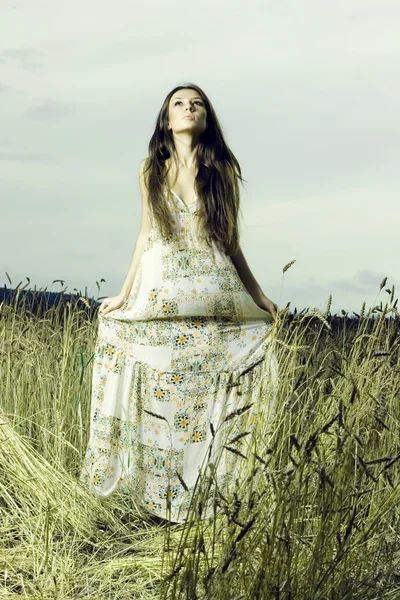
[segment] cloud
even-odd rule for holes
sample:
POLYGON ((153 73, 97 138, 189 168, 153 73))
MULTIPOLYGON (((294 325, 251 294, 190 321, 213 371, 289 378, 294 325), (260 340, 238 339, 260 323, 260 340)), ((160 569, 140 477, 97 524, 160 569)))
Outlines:
POLYGON ((350 292, 361 293, 377 291, 378 293, 380 284, 385 277, 389 275, 380 272, 369 270, 363 270, 357 272, 352 278, 335 280, 332 285, 336 289, 350 292))
POLYGON ((22 163, 43 163, 48 162, 52 158, 49 154, 43 153, 25 153, 13 152, 15 153, 7 152, 0 152, 0 161, 4 161, 22 163))
POLYGON ((0 93, 3 93, 10 89, 10 86, 8 86, 0 82, 0 93))
POLYGON ((10 148, 11 147, 16 147, 17 145, 16 143, 10 140, 5 139, 1 140, 0 138, 0 147, 10 148))
POLYGON ((43 52, 37 50, 23 49, 9 49, 3 51, 0 55, 0 63, 6 64, 9 60, 16 62, 18 67, 22 69, 31 71, 40 69, 43 67, 43 63, 38 60, 34 60, 38 57, 44 56, 43 52))
POLYGON ((25 114, 29 119, 36 120, 44 120, 68 116, 74 113, 74 109, 72 105, 67 103, 51 100, 45 101, 37 101, 36 105, 33 106, 27 110, 25 114))

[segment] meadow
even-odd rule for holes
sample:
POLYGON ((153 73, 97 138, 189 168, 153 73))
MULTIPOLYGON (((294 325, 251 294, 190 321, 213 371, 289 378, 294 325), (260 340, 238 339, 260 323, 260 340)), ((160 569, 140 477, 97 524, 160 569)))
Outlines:
POLYGON ((315 309, 290 312, 289 306, 282 310, 271 343, 279 364, 279 385, 273 393, 266 376, 261 378, 251 409, 230 417, 232 423, 240 417, 243 434, 230 437, 221 452, 235 458, 238 475, 229 490, 220 489, 215 475, 217 464, 209 464, 199 482, 186 523, 176 525, 155 523, 123 488, 105 500, 96 497, 77 480, 88 439, 91 391, 91 367, 97 331, 97 315, 87 297, 79 296, 53 306, 25 299, 21 288, 0 306, 0 442, 0 598, 127 600, 137 599, 236 600, 398 600, 400 596, 400 498, 399 475, 400 449, 400 321, 394 287, 386 288, 386 279, 377 285, 377 300, 371 308, 363 304, 359 313, 335 315, 315 309))

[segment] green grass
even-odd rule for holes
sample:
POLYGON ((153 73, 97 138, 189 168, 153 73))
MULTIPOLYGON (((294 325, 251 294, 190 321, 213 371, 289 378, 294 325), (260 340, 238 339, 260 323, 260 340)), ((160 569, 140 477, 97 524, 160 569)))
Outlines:
POLYGON ((84 300, 33 311, 20 294, 10 303, 1 304, 0 473, 0 598, 76 599, 206 599, 355 600, 400 598, 399 528, 400 392, 399 363, 400 321, 393 289, 384 291, 385 281, 379 291, 387 300, 367 310, 364 304, 357 319, 333 316, 316 310, 293 315, 284 309, 272 343, 279 365, 279 385, 275 397, 264 378, 254 394, 253 407, 226 422, 227 445, 203 473, 185 525, 157 525, 124 489, 104 500, 94 496, 77 480, 88 439, 91 391, 91 364, 97 331, 97 317, 93 322, 84 300), (223 487, 217 475, 219 460, 233 460, 236 475, 230 488, 223 487), (229 435, 239 424, 244 436, 229 435))

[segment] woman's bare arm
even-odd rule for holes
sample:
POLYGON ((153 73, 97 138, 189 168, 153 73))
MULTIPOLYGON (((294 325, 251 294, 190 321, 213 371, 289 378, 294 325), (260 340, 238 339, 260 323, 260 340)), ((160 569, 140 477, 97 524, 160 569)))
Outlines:
POLYGON ((143 251, 151 230, 151 222, 149 216, 148 195, 148 191, 145 184, 143 171, 146 163, 146 159, 141 161, 139 168, 139 184, 142 202, 142 209, 140 230, 135 245, 129 269, 125 280, 123 284, 119 295, 125 300, 128 298, 134 281, 143 251))
POLYGON ((230 256, 231 259, 239 275, 239 276, 247 290, 257 305, 269 311, 275 320, 277 316, 277 305, 270 300, 263 292, 259 284, 251 271, 242 251, 241 247, 239 247, 239 251, 234 255, 230 256))
POLYGON ((262 289, 251 271, 242 251, 241 247, 239 247, 239 251, 234 255, 230 257, 238 273, 240 278, 251 296, 257 302, 263 295, 262 289))

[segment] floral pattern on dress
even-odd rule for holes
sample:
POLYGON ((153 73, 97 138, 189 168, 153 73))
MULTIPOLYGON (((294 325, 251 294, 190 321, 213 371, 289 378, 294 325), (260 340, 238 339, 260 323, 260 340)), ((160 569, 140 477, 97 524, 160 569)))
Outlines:
MULTIPOLYGON (((90 435, 80 477, 97 495, 107 496, 121 486, 155 515, 180 522, 185 519, 197 478, 204 467, 211 440, 216 453, 224 442, 215 433, 223 430, 225 416, 255 400, 263 378, 268 377, 276 384, 277 378, 276 358, 269 350, 272 327, 269 313, 258 307, 245 288, 229 256, 220 252, 214 243, 209 248, 197 229, 198 213, 195 205, 188 207, 171 191, 165 190, 173 213, 178 238, 164 239, 151 214, 152 228, 141 258, 129 297, 122 307, 105 315, 98 314, 98 330, 93 363, 90 435)), ((218 474, 221 481, 229 481, 235 456, 229 453, 219 464, 218 474)), ((243 426, 241 418, 229 421, 238 434, 243 426)))

